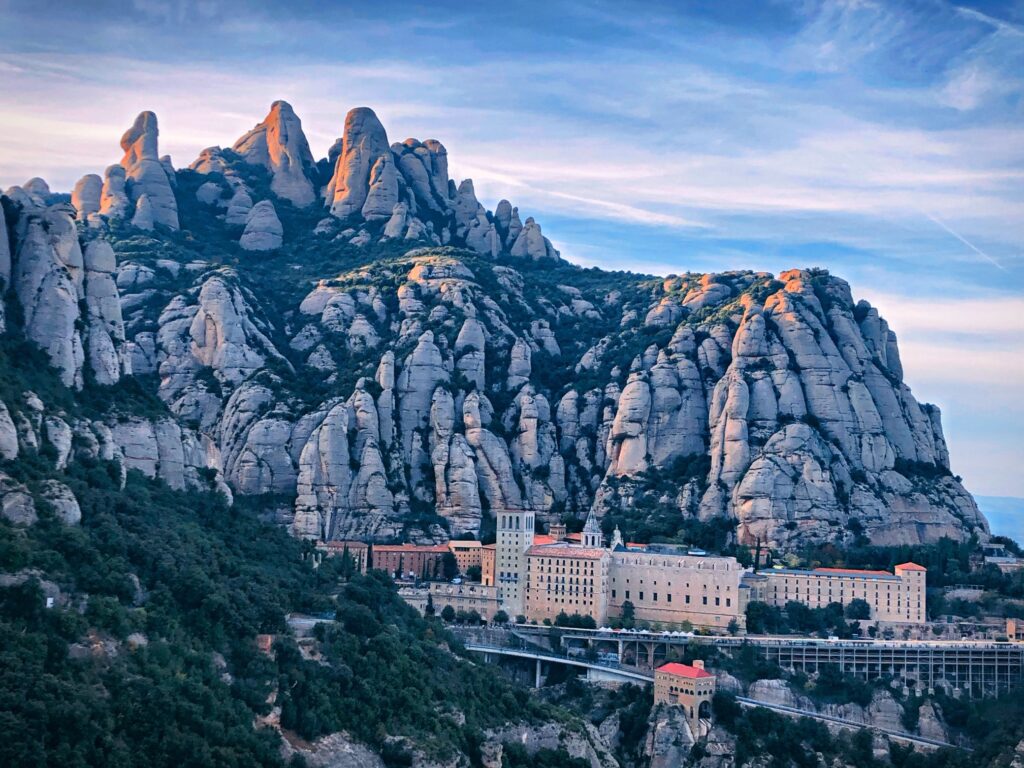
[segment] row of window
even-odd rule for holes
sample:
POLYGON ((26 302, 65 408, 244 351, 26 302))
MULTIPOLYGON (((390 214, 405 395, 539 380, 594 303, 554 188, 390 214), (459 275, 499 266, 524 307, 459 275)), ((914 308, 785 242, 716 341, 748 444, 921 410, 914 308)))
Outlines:
MULTIPOLYGON (((717 596, 713 598, 713 605, 718 606, 722 606, 722 598, 717 596)), ((709 596, 701 596, 701 605, 709 605, 709 596)), ((625 590, 624 595, 624 600, 632 600, 631 594, 631 590, 625 590)), ((645 591, 640 591, 637 600, 642 603, 645 599, 645 591)), ((691 596, 688 594, 684 596, 684 603, 688 605, 691 604, 691 596)), ((652 602, 659 602, 659 593, 652 593, 652 602)), ((731 607, 731 598, 727 597, 724 603, 725 607, 731 607)), ((617 590, 612 588, 611 593, 612 600, 617 598, 617 590)), ((673 603, 672 594, 668 592, 666 603, 673 603)))

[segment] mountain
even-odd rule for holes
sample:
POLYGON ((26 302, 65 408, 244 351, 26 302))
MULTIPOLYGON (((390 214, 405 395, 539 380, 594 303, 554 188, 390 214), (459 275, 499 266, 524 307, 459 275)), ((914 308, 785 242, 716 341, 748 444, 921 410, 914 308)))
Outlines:
POLYGON ((994 535, 1006 536, 1020 543, 1024 541, 1024 498, 1017 497, 975 496, 976 501, 979 507, 990 523, 991 531, 994 535))
MULTIPOLYGON (((8 288, 2 321, 12 345, 25 340, 43 350, 65 386, 112 402, 89 418, 68 410, 66 394, 1 389, 0 449, 8 460, 46 445, 59 469, 87 456, 109 458, 178 489, 205 488, 210 479, 229 498, 245 498, 298 537, 433 541, 466 534, 486 536, 499 509, 529 507, 545 522, 582 517, 590 509, 632 538, 673 537, 710 545, 763 543, 784 550, 815 542, 904 544, 988 534, 986 520, 951 469, 938 408, 917 402, 906 384, 895 334, 870 304, 855 300, 849 284, 821 269, 794 269, 778 275, 745 271, 660 277, 580 268, 564 261, 536 222, 502 199, 491 212, 477 200, 472 182, 449 179, 447 150, 437 140, 392 142, 370 108, 353 109, 327 158, 315 160, 294 110, 278 100, 265 119, 229 148, 209 147, 184 170, 159 154, 157 117, 144 111, 121 139, 122 161, 82 179, 68 198, 37 178, 4 192, 0 237, 0 278, 8 288)), ((28 520, 33 495, 13 480, 0 485, 4 514, 28 520)))

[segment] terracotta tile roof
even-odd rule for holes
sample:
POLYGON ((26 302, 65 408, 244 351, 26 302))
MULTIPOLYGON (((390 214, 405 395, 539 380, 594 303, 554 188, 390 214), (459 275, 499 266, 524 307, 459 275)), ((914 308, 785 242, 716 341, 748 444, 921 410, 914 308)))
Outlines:
POLYGON ((892 576, 890 572, 882 570, 848 569, 850 568, 829 568, 821 567, 814 569, 813 573, 833 573, 838 575, 847 574, 880 576, 878 575, 892 576))
POLYGON ((587 548, 565 544, 548 544, 546 545, 534 545, 527 550, 527 554, 531 556, 560 557, 564 557, 582 559, 599 559, 605 555, 607 551, 603 549, 593 548, 587 548))
POLYGON ((392 552, 443 554, 449 551, 448 545, 423 545, 401 544, 399 545, 375 545, 374 548, 375 553, 394 553, 392 552))
POLYGON ((922 571, 926 572, 927 568, 912 562, 908 562, 896 566, 897 569, 907 570, 914 571, 922 571))
POLYGON ((534 545, 547 545, 555 543, 555 538, 549 535, 539 534, 534 536, 534 545))
POLYGON ((656 672, 665 673, 675 676, 693 679, 710 678, 714 676, 712 674, 703 669, 679 663, 668 663, 658 668, 656 672))

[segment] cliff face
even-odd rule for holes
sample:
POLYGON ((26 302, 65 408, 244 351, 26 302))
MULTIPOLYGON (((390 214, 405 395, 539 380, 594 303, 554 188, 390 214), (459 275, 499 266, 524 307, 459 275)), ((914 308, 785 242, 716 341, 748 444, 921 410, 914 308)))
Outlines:
MULTIPOLYGON (((46 351, 67 385, 112 384, 129 375, 158 394, 169 414, 69 427, 132 466, 181 486, 212 470, 237 495, 269 495, 280 520, 301 537, 437 540, 486 528, 497 509, 530 507, 548 522, 569 515, 645 514, 652 503, 669 526, 725 519, 735 539, 786 548, 809 541, 850 541, 862 533, 878 544, 913 543, 987 532, 987 524, 951 469, 937 408, 917 403, 904 379, 896 337, 872 306, 855 300, 850 285, 820 269, 653 277, 579 269, 563 262, 536 222, 502 200, 491 213, 478 202, 471 182, 449 180, 447 151, 435 140, 391 144, 372 110, 353 109, 329 158, 314 164, 299 121, 287 104, 277 101, 267 119, 228 150, 211 146, 185 171, 156 158, 156 117, 144 112, 124 140, 126 160, 108 169, 97 201, 98 176, 88 176, 75 190, 78 212, 38 181, 6 191, 0 242, 0 276, 20 307, 16 329, 46 351)), ((11 401, 0 426, 8 452, 32 439, 30 407, 11 401)))

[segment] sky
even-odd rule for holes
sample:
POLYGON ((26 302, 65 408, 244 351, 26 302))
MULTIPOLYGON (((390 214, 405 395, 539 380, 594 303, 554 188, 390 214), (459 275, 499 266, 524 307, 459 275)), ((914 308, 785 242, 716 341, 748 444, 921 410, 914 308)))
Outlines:
POLYGON ((489 209, 503 196, 537 219, 565 258, 580 264, 653 273, 825 267, 849 281, 855 296, 876 304, 899 336, 907 382, 919 399, 941 406, 954 469, 973 493, 1024 497, 1024 4, 851 0, 788 2, 649 2, 357 3, 166 0, 68 2, 0 0, 0 189, 40 175, 57 191, 119 159, 118 139, 140 110, 154 110, 159 116, 161 150, 184 167, 207 145, 228 146, 261 119, 275 99, 287 99, 300 116, 316 157, 325 156, 351 107, 371 106, 394 140, 438 138, 447 146, 452 177, 474 179, 477 195, 489 209))

